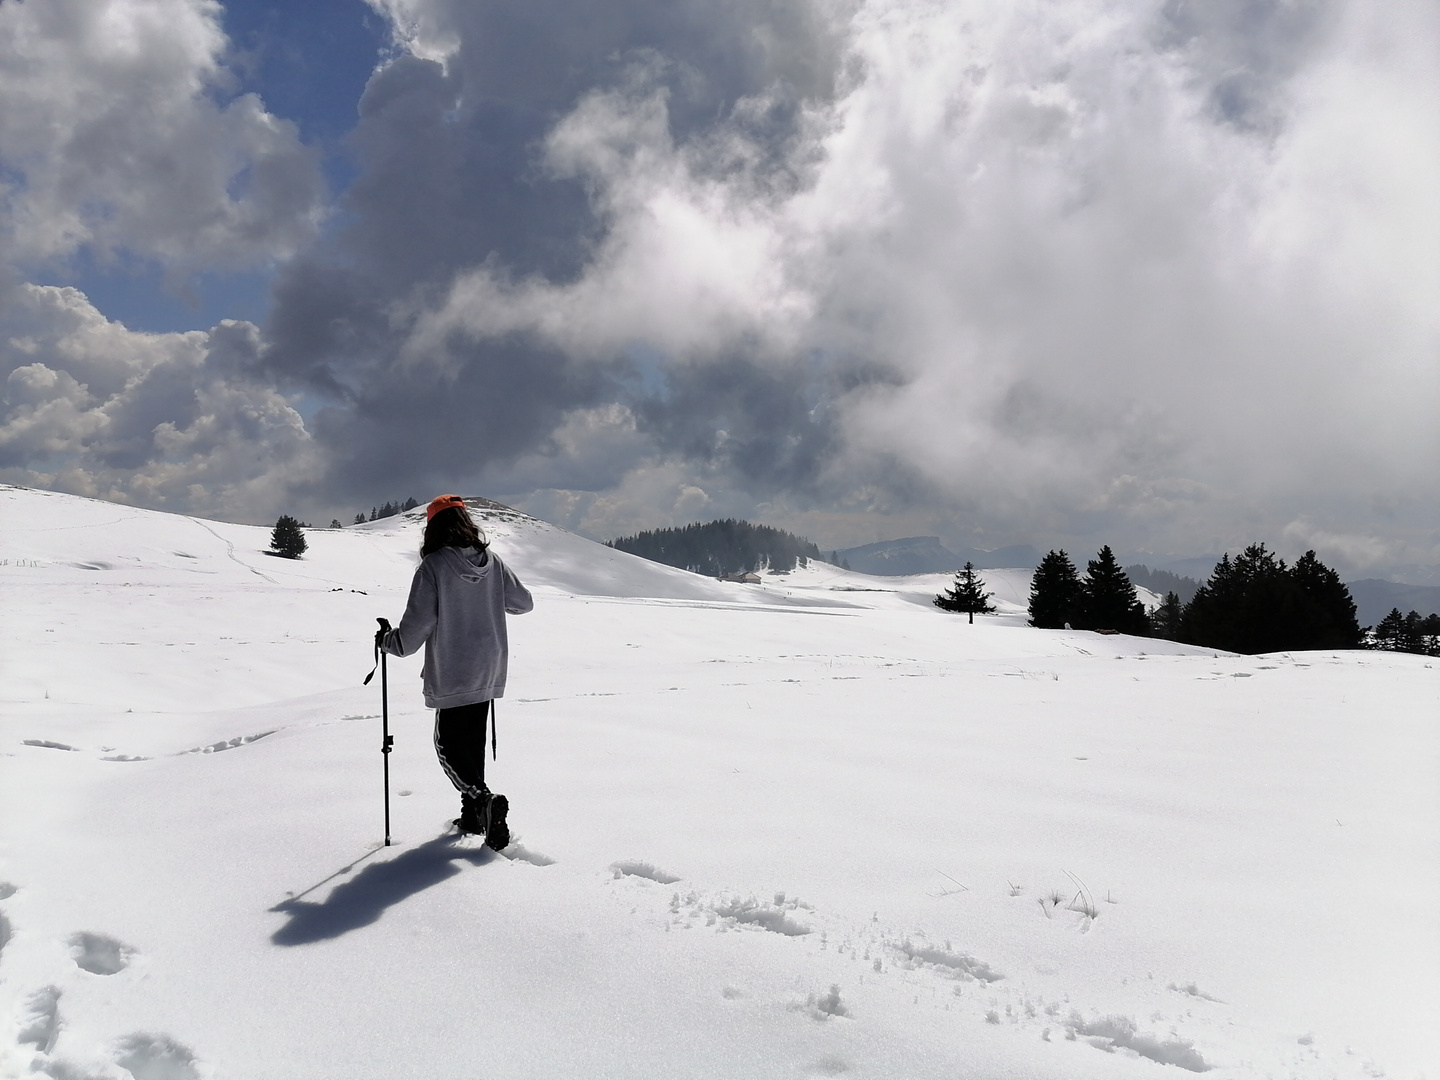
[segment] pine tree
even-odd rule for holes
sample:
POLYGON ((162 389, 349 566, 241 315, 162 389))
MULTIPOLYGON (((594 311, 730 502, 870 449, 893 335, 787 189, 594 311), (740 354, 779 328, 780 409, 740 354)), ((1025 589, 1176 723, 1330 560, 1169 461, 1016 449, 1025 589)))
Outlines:
POLYGON ((343 527, 342 523, 340 522, 338 518, 334 518, 331 523, 330 528, 334 529, 338 529, 343 527))
POLYGON ((1179 640, 1181 632, 1183 609, 1179 596, 1174 590, 1166 594, 1162 604, 1151 614, 1152 634, 1157 637, 1170 640, 1179 640))
POLYGON ((356 514, 353 524, 362 524, 366 522, 366 518, 365 513, 361 512, 356 514))
POLYGON ((1150 631, 1148 617, 1132 583, 1119 565, 1111 549, 1105 544, 1095 559, 1087 562, 1087 574, 1080 587, 1080 620, 1076 625, 1088 629, 1103 629, 1148 637, 1150 631))
POLYGON ((988 602, 993 593, 985 591, 973 563, 967 561, 963 569, 957 573, 953 586, 935 597, 932 602, 944 611, 968 613, 971 625, 976 613, 991 613, 996 609, 988 602))
POLYGON ((308 544, 302 532, 300 522, 292 516, 282 515, 278 520, 272 532, 271 545, 272 551, 281 556, 293 559, 299 558, 308 548, 308 544))
POLYGON ((1061 629, 1075 620, 1080 596, 1080 582, 1076 568, 1064 551, 1051 550, 1042 560, 1032 578, 1029 606, 1030 625, 1041 628, 1061 629))
POLYGON ((1319 562, 1314 551, 1310 550, 1297 560, 1290 572, 1302 599, 1301 607, 1295 612, 1294 643, 1288 647, 1298 649, 1359 649, 1363 639, 1353 598, 1336 571, 1319 562))
POLYGON ((1284 563, 1261 543, 1249 545, 1233 562, 1226 554, 1186 608, 1182 621, 1182 639, 1190 643, 1251 654, 1290 648, 1289 636, 1283 632, 1283 625, 1291 621, 1290 609, 1296 604, 1295 589, 1284 563))
MULTIPOLYGON (((1251 544, 1232 562, 1227 554, 1186 607, 1182 620, 1182 641, 1249 654, 1306 649, 1355 648, 1364 643, 1352 597, 1336 572, 1323 565, 1310 550, 1291 569, 1262 544, 1251 544)), ((1376 629, 1377 647, 1386 647, 1382 631, 1390 617, 1376 629)))
POLYGON ((1404 630, 1404 617, 1397 607, 1392 607, 1391 611, 1373 628, 1373 648, 1388 650, 1397 650, 1398 642, 1404 630))
POLYGON ((1415 609, 1402 616, 1398 608, 1392 608, 1391 612, 1374 628, 1373 648, 1432 656, 1440 655, 1440 614, 1433 613, 1423 619, 1415 609))

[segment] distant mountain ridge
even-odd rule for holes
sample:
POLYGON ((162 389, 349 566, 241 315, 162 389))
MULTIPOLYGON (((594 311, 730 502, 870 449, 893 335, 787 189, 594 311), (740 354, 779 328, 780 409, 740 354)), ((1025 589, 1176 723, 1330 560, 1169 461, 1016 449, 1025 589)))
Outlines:
POLYGON ((947 548, 934 535, 884 541, 830 552, 833 560, 842 560, 854 571, 879 576, 901 576, 958 570, 968 561, 980 569, 1034 568, 1039 562, 1042 554, 1030 545, 1015 545, 989 551, 967 548, 957 553, 947 548))
POLYGON ((1362 626, 1372 626, 1378 623, 1394 608, 1398 608, 1403 615, 1416 610, 1422 617, 1440 611, 1440 586, 1418 586, 1377 579, 1363 579, 1346 584, 1357 607, 1357 617, 1362 626))

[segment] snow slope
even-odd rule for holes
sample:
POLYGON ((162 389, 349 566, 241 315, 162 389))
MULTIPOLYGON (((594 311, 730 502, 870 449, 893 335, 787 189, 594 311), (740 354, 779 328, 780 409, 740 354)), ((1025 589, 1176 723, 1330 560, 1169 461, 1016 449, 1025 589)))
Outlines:
POLYGON ((510 796, 516 842, 500 856, 446 832, 456 801, 433 758, 415 658, 389 662, 394 847, 382 848, 379 690, 363 687, 375 615, 400 616, 419 540, 419 515, 307 534, 311 550, 297 563, 265 556, 269 530, 142 511, 53 493, 0 488, 0 585, 5 599, 0 744, 0 1076, 115 1077, 1157 1077, 1205 1070, 1222 1077, 1440 1077, 1440 939, 1432 904, 1440 889, 1440 684, 1432 659, 1370 652, 1236 657, 1161 642, 1023 627, 1029 571, 986 571, 1002 610, 971 625, 928 604, 949 575, 876 579, 818 564, 750 586, 711 581, 631 558, 516 513, 486 515, 496 548, 536 592, 536 611, 511 621, 513 661, 490 781, 510 796))

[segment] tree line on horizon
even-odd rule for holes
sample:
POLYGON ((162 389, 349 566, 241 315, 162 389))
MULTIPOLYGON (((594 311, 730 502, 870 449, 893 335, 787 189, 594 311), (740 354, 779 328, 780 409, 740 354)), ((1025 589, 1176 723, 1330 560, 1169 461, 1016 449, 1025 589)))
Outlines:
MULTIPOLYGON (((1033 573, 1028 607, 1029 625, 1040 628, 1089 630, 1162 638, 1239 653, 1368 648, 1440 656, 1440 613, 1403 615, 1396 607, 1375 627, 1359 627, 1355 602, 1337 573, 1308 551, 1291 566, 1257 542, 1232 559, 1227 552, 1204 583, 1140 566, 1122 569, 1107 544, 1088 562, 1083 578, 1065 550, 1050 550, 1033 573), (1147 610, 1137 593, 1129 571, 1141 572, 1149 585, 1166 582, 1195 587, 1187 601, 1172 587, 1157 607, 1147 610)), ((782 530, 733 518, 646 531, 604 542, 606 546, 681 569, 717 577, 765 569, 784 573, 824 557, 814 543, 782 530)), ((974 563, 966 562, 950 588, 933 598, 937 608, 973 616, 995 611, 974 563)), ((288 514, 280 516, 271 535, 271 553, 290 558, 299 558, 308 548, 302 529, 311 527, 288 514)), ((370 521, 392 516, 420 505, 413 498, 371 509, 370 521)))
POLYGON ((731 518, 706 523, 644 531, 605 542, 606 546, 680 569, 715 577, 764 569, 786 573, 822 556, 816 545, 805 539, 779 529, 731 518))
POLYGON ((1032 584, 1030 607, 1031 625, 1114 631, 1158 637, 1246 654, 1294 650, 1359 648, 1365 643, 1353 599, 1337 573, 1308 551, 1291 566, 1257 542, 1232 559, 1227 552, 1186 603, 1172 589, 1154 610, 1146 612, 1126 574, 1116 566, 1108 545, 1089 564, 1082 580, 1064 551, 1050 551, 1037 569, 1032 584))
MULTIPOLYGON (((1076 629, 1157 637, 1244 654, 1299 650, 1373 648, 1430 653, 1440 642, 1440 617, 1402 616, 1396 608, 1373 631, 1359 626, 1354 600, 1336 572, 1319 560, 1311 549, 1291 565, 1257 542, 1232 559, 1227 553, 1186 603, 1171 589, 1156 608, 1147 611, 1126 571, 1120 568, 1108 544, 1088 564, 1083 577, 1064 550, 1050 550, 1033 573, 1028 609, 1030 625, 1041 628, 1076 629)), ((938 608, 974 615, 994 610, 973 565, 966 563, 951 588, 933 599, 938 608)))
MULTIPOLYGON (((378 507, 372 507, 368 518, 371 522, 399 514, 414 508, 420 504, 412 496, 401 503, 387 502, 378 507)), ((359 524, 366 523, 367 518, 363 511, 358 513, 353 520, 353 524, 359 524)))
POLYGON ((1391 611, 1374 627, 1367 642, 1369 647, 1381 650, 1405 652, 1431 656, 1440 656, 1440 614, 1434 613, 1422 618, 1415 609, 1403 616, 1397 607, 1392 607, 1391 611))

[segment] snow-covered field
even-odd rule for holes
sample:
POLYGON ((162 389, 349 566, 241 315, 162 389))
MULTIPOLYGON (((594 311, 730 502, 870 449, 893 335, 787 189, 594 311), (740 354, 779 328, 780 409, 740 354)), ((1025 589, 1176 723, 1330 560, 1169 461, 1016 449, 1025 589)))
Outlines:
POLYGON ((1024 627, 1028 571, 985 573, 1003 609, 971 626, 928 605, 948 576, 882 580, 816 566, 755 585, 722 584, 640 561, 516 514, 490 517, 495 546, 537 594, 534 613, 511 621, 513 656, 491 785, 510 795, 515 843, 500 856, 447 831, 459 804, 434 760, 415 658, 389 662, 394 846, 383 849, 379 684, 364 687, 375 615, 400 616, 420 535, 416 515, 309 535, 310 552, 298 563, 267 556, 268 530, 148 512, 51 493, 0 488, 0 658, 0 1075, 66 1078, 741 1077, 1158 1077, 1208 1069, 1218 1077, 1440 1077, 1440 673, 1426 657, 1355 652, 1238 657, 1147 640, 1024 627))

